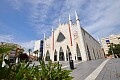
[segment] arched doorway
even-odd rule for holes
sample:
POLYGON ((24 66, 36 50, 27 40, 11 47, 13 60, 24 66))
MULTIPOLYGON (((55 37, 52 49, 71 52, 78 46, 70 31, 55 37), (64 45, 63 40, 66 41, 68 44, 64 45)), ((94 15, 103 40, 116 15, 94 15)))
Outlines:
POLYGON ((89 60, 91 60, 90 52, 87 44, 87 51, 89 60))
POLYGON ((59 61, 64 61, 64 53, 62 47, 60 47, 59 54, 59 61))
POLYGON ((55 49, 54 56, 54 61, 57 61, 57 51, 55 49))
POLYGON ((68 61, 68 53, 66 49, 66 61, 68 61))
POLYGON ((80 54, 80 49, 77 43, 76 42, 76 46, 77 58, 78 60, 82 60, 81 53, 80 54))
POLYGON ((47 49, 46 56, 45 60, 48 61, 50 60, 50 54, 48 50, 47 49))
POLYGON ((72 60, 72 56, 69 46, 67 44, 67 48, 66 52, 68 60, 72 60))

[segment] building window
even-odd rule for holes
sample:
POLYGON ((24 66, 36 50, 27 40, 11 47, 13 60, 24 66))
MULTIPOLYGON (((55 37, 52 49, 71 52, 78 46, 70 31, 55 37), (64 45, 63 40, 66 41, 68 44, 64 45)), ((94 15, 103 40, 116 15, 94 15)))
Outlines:
POLYGON ((83 32, 85 36, 85 31, 83 31, 83 32))
POLYGON ((110 44, 110 41, 108 40, 105 41, 107 42, 105 43, 110 44))
POLYGON ((57 42, 62 42, 65 38, 65 36, 60 32, 57 39, 57 42))
POLYGON ((120 40, 120 37, 118 37, 118 40, 120 40))

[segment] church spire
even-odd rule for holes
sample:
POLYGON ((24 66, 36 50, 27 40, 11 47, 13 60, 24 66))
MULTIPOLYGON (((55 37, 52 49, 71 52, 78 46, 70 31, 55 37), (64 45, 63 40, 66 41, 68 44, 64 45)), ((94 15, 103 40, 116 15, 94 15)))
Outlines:
POLYGON ((75 11, 76 20, 79 20, 76 10, 75 11))
POLYGON ((54 30, 52 25, 52 27, 52 33, 54 30))
POLYGON ((71 18, 69 13, 69 21, 71 21, 71 18))
POLYGON ((69 13, 69 21, 70 27, 72 25, 72 21, 69 13))

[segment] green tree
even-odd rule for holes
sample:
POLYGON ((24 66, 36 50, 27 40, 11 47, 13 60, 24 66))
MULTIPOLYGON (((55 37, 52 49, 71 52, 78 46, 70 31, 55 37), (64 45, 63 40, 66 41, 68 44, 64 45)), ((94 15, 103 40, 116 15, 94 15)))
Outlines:
POLYGON ((116 55, 120 55, 120 44, 110 44, 109 48, 110 46, 108 53, 109 55, 116 54, 116 55))
POLYGON ((1 54, 5 53, 3 54, 8 53, 13 49, 18 47, 15 45, 2 44, 0 46, 0 54, 1 54))
POLYGON ((0 58, 1 56, 0 61, 2 62, 5 56, 9 54, 10 54, 11 50, 15 49, 16 48, 18 47, 15 45, 11 45, 4 43, 1 42, 0 47, 0 58))
POLYGON ((1 42, 0 47, 0 58, 1 56, 0 61, 3 62, 4 57, 5 57, 10 54, 13 49, 15 52, 15 56, 13 57, 17 58, 19 55, 20 54, 24 52, 24 49, 20 48, 18 48, 18 46, 14 44, 5 43, 1 42))

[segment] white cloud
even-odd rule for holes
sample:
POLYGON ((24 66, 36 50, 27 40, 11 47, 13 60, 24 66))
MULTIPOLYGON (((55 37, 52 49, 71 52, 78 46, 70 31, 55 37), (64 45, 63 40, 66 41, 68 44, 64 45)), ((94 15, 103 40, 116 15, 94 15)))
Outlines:
POLYGON ((33 49, 34 48, 34 44, 35 40, 30 40, 32 41, 22 42, 17 43, 19 44, 26 49, 33 49))
POLYGON ((104 37, 109 35, 110 34, 114 34, 118 33, 118 29, 120 29, 120 22, 119 24, 120 18, 120 2, 119 0, 113 1, 115 0, 99 0, 95 1, 91 0, 74 0, 76 1, 72 0, 66 0, 65 4, 64 2, 64 7, 62 8, 60 12, 62 14, 58 17, 60 17, 64 16, 62 17, 66 18, 66 16, 69 17, 67 16, 68 12, 71 13, 72 17, 74 17, 74 10, 76 9, 81 20, 81 25, 96 38, 97 36, 104 37))
POLYGON ((33 49, 34 48, 34 44, 35 40, 33 40, 25 42, 15 42, 14 36, 10 35, 0 35, 0 42, 15 43, 16 45, 16 43, 23 47, 27 50, 29 49, 33 49))
POLYGON ((49 17, 48 14, 48 12, 51 6, 52 6, 53 0, 47 0, 49 1, 42 0, 40 1, 38 1, 34 4, 32 9, 31 10, 31 16, 30 16, 33 26, 35 26, 36 29, 38 34, 40 34, 40 35, 49 31, 50 31, 49 28, 50 30, 51 23, 46 23, 49 21, 47 21, 49 17))
POLYGON ((100 1, 98 3, 94 4, 94 7, 92 4, 92 9, 90 6, 90 9, 88 8, 90 10, 92 10, 92 12, 88 13, 88 21, 91 21, 89 25, 86 25, 86 30, 94 35, 94 37, 97 37, 99 35, 100 37, 104 37, 109 35, 111 34, 115 34, 119 32, 114 32, 118 30, 116 29, 120 29, 119 25, 120 26, 119 20, 120 22, 120 16, 119 18, 120 14, 120 8, 119 10, 120 6, 120 1, 118 0, 115 1, 111 0, 105 0, 104 2, 100 1))
POLYGON ((14 37, 11 35, 0 35, 0 42, 13 42, 14 37))
POLYGON ((120 29, 120 22, 119 24, 120 18, 120 0, 96 0, 98 1, 92 0, 58 0, 60 1, 54 0, 19 0, 12 0, 16 2, 16 7, 17 5, 19 10, 21 6, 23 6, 24 3, 27 3, 33 5, 29 8, 31 9, 30 18, 31 21, 33 26, 34 26, 39 35, 40 35, 46 32, 49 36, 50 34, 52 25, 53 26, 56 28, 57 26, 58 28, 59 18, 61 19, 61 23, 67 22, 68 20, 68 14, 70 13, 73 20, 75 23, 75 18, 74 11, 77 10, 79 16, 81 21, 81 25, 89 32, 95 37, 99 36, 102 37, 108 36, 108 35, 113 33, 114 31, 114 34, 118 33, 118 29, 120 29), (104 35, 105 34, 107 35, 104 35))

